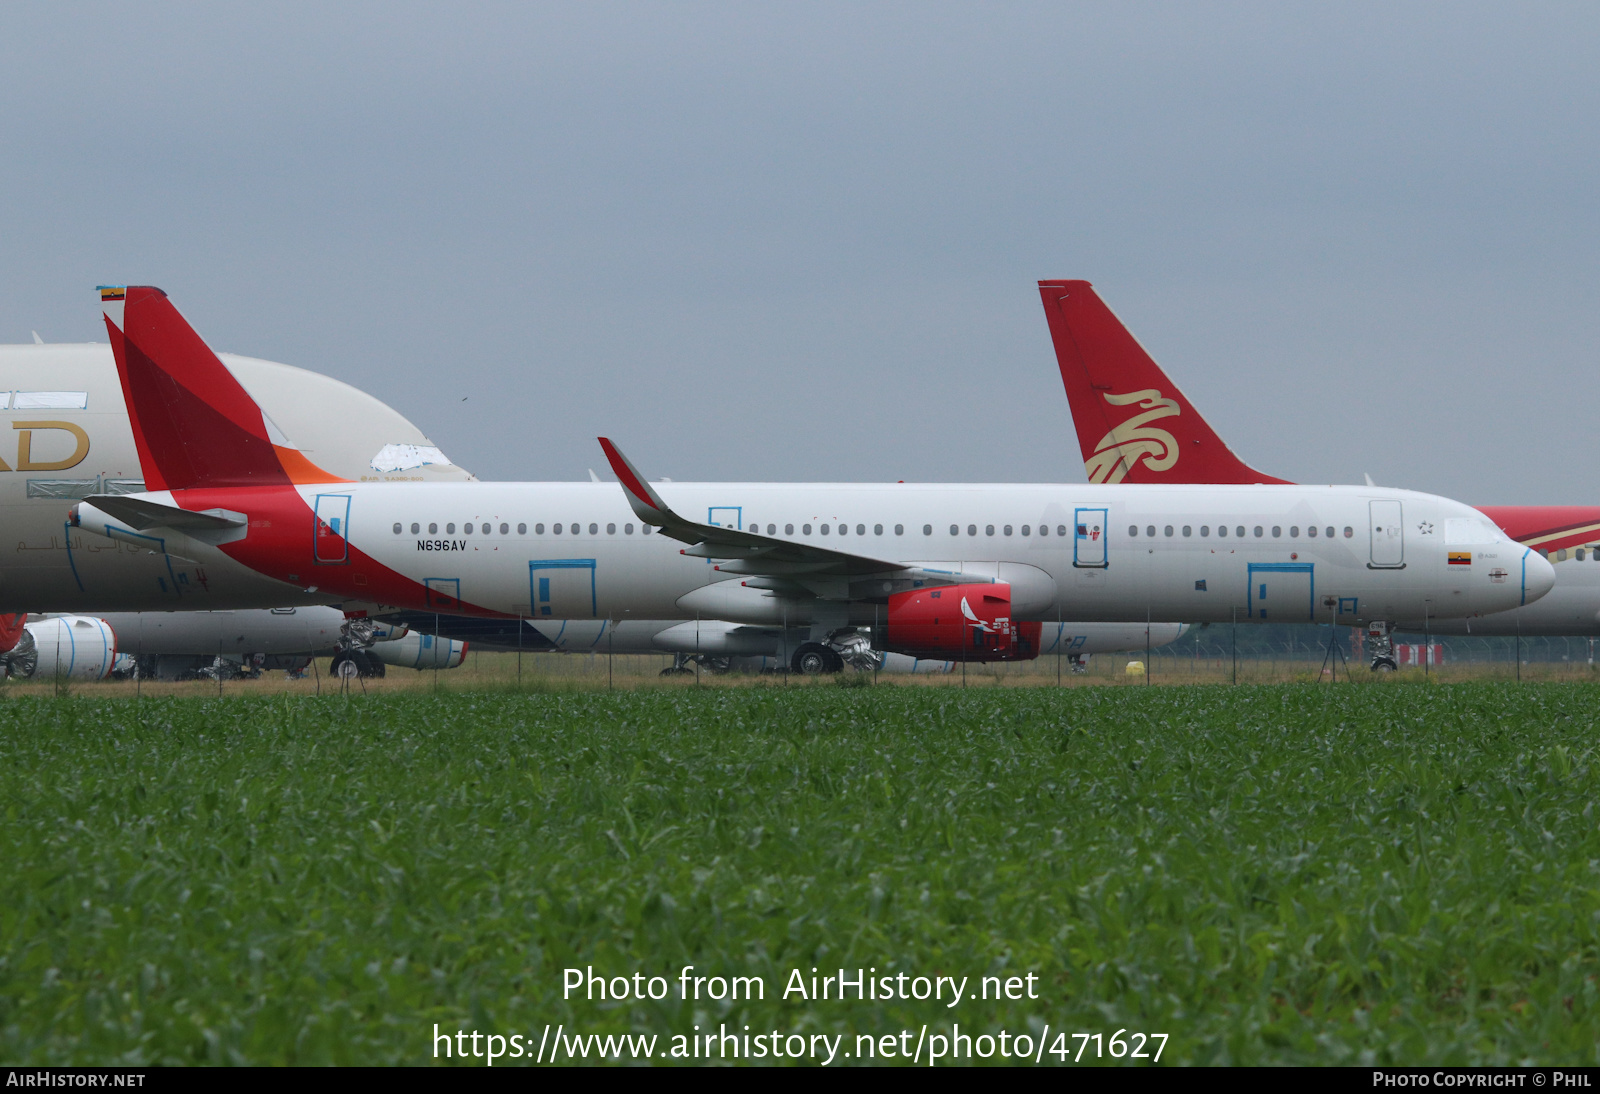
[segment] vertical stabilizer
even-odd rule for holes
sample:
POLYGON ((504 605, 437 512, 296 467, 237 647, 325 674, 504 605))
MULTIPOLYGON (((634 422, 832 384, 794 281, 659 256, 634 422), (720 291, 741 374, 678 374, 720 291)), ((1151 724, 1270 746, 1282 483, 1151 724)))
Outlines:
POLYGON ((1287 481, 1257 471, 1239 460, 1093 290, 1090 282, 1079 280, 1039 281, 1040 292, 1090 483, 1282 484, 1287 481))
POLYGON ((155 491, 345 481, 316 467, 282 434, 160 290, 150 286, 100 287, 105 319, 147 488, 155 491))

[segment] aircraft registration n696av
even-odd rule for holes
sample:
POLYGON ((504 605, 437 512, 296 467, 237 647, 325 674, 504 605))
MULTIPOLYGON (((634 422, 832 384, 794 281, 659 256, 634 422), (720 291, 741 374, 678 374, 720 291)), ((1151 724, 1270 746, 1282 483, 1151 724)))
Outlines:
MULTIPOLYGON (((1246 464, 1227 445, 1085 280, 1046 280, 1038 283, 1088 476, 1094 482, 1176 485, 1286 483, 1246 464)), ((1585 506, 1486 506, 1432 528, 1430 535, 1443 541, 1447 573, 1468 582, 1501 573, 1508 582, 1520 552, 1492 540, 1510 539, 1545 556, 1555 555, 1555 585, 1543 599, 1487 616, 1446 616, 1414 610, 1350 621, 1373 624, 1374 667, 1393 668, 1388 649, 1389 629, 1477 635, 1600 635, 1600 547, 1600 506, 1585 506)), ((1424 529, 1390 521, 1401 537, 1400 550, 1408 551, 1424 529)), ((1301 521, 1291 523, 1291 539, 1305 532, 1302 549, 1310 545, 1318 526, 1301 521)))
POLYGON ((102 288, 102 301, 147 486, 146 493, 89 497, 73 509, 73 521, 85 530, 187 557, 219 553, 265 575, 375 614, 388 608, 482 616, 584 619, 695 618, 811 627, 814 636, 850 626, 871 626, 877 647, 910 655, 981 661, 1036 657, 1041 622, 1063 618, 1087 621, 1372 619, 1429 611, 1443 619, 1512 608, 1544 594, 1553 578, 1547 561, 1499 536, 1507 566, 1466 580, 1447 566, 1440 527, 1475 515, 1468 507, 1435 495, 1364 487, 949 484, 649 484, 609 440, 600 441, 621 483, 352 483, 328 474, 288 443, 158 288, 102 288), (1290 524, 1318 527, 1316 543, 1284 538, 1290 524))

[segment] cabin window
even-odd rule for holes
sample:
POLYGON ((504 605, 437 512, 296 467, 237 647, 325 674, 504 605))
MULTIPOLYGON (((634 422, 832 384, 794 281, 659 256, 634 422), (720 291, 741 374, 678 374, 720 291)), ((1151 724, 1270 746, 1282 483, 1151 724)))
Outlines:
POLYGON ((464 534, 470 535, 473 531, 473 524, 469 523, 464 525, 463 530, 464 534))
POLYGON ((1063 524, 1057 526, 1056 533, 1057 537, 1065 537, 1067 533, 1066 530, 1066 526, 1063 524))
POLYGON ((1272 526, 1272 534, 1273 538, 1281 538, 1282 534, 1282 530, 1281 526, 1272 526))
POLYGON ((769 523, 767 526, 767 533, 769 536, 776 535, 777 531, 776 525, 769 523))
POLYGON ((1309 526, 1307 529, 1307 535, 1312 538, 1316 538, 1318 535, 1318 529, 1314 526, 1309 526))
MULTIPOLYGON (((894 534, 901 537, 904 533, 904 527, 901 523, 894 526, 894 534)), ((931 528, 927 530, 931 532, 931 528)))
POLYGON ((503 522, 500 526, 500 535, 509 535, 509 524, 503 522))
POLYGON ((1155 536, 1156 532, 1155 526, 1147 526, 1146 531, 1146 535, 1153 538, 1155 536))
MULTIPOLYGON (((545 527, 541 522, 534 525, 534 534, 542 536, 545 532, 545 527)), ((523 529, 524 525, 519 525, 519 532, 523 529)))
POLYGON ((1264 530, 1263 526, 1254 526, 1253 533, 1254 537, 1258 538, 1262 538, 1264 534, 1264 530))
POLYGON ((561 535, 563 526, 561 523, 557 523, 552 526, 552 533, 556 535, 561 535))
POLYGON ((785 524, 784 531, 785 535, 794 535, 794 524, 785 524))
POLYGON ((883 524, 874 524, 874 535, 879 536, 883 535, 883 524))
POLYGON ((1223 526, 1219 525, 1217 531, 1218 536, 1225 538, 1228 534, 1227 526, 1223 526))
POLYGON ((1245 536, 1245 530, 1244 526, 1238 526, 1235 530, 1237 536, 1241 538, 1245 536))
POLYGON ((1138 533, 1138 527, 1135 525, 1130 525, 1128 529, 1128 535, 1131 537, 1137 537, 1138 533))
POLYGON ((403 529, 401 524, 397 522, 393 526, 393 533, 397 535, 401 534, 403 529))
POLYGON ((977 532, 976 524, 968 524, 967 534, 970 536, 976 536, 977 532))
POLYGON ((1186 525, 1182 527, 1182 533, 1183 537, 1188 538, 1192 536, 1192 526, 1186 525))
MULTIPOLYGON (((865 524, 858 524, 856 527, 856 533, 858 536, 865 535, 865 524)), ((878 526, 879 530, 877 534, 881 534, 881 526, 878 526)))
POLYGON ((1200 533, 1201 537, 1209 537, 1210 533, 1210 529, 1209 526, 1200 526, 1200 533))
POLYGON ((412 534, 416 534, 420 532, 420 526, 416 523, 412 523, 410 529, 412 534))
POLYGON ((438 531, 437 523, 430 522, 428 526, 428 535, 436 535, 438 531))
POLYGON ((635 530, 632 523, 626 523, 624 526, 624 533, 627 535, 633 535, 635 530))
POLYGON ((589 523, 589 535, 598 535, 598 527, 597 523, 589 523))
POLYGON ((1291 538, 1299 538, 1300 530, 1298 526, 1291 526, 1289 530, 1289 534, 1291 538))
POLYGON ((1031 536, 1031 526, 1027 525, 1023 525, 1021 528, 1021 534, 1025 537, 1031 536))
POLYGON ((810 535, 812 532, 812 528, 810 524, 803 524, 802 527, 802 534, 806 535, 810 535))
POLYGON ((650 535, 654 533, 654 528, 647 524, 642 524, 640 530, 642 535, 650 535))
POLYGON ((820 533, 823 535, 829 535, 831 530, 831 525, 826 523, 820 524, 820 533))
POLYGON ((1331 526, 1326 528, 1325 533, 1327 538, 1333 538, 1335 535, 1335 528, 1331 526))
POLYGON ((447 523, 446 528, 446 535, 453 535, 455 532, 455 524, 453 523, 447 523))
POLYGON ((985 534, 992 537, 995 533, 995 526, 991 524, 985 526, 985 534))
POLYGON ((606 530, 608 535, 612 535, 616 534, 616 525, 613 523, 607 523, 606 530))
POLYGON ((1164 535, 1170 539, 1174 534, 1174 527, 1169 525, 1164 527, 1164 535))
POLYGON ((1349 526, 1345 526, 1343 530, 1343 534, 1345 538, 1353 538, 1353 527, 1349 526))

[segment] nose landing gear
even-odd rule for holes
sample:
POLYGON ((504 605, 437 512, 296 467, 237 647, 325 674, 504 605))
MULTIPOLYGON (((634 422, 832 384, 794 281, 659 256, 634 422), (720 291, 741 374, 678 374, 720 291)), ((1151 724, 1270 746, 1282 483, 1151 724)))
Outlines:
POLYGON ((1370 645, 1372 656, 1369 667, 1371 672, 1392 672, 1397 670, 1398 664, 1395 656, 1392 635, 1392 623, 1387 621, 1373 621, 1368 624, 1367 637, 1370 645))

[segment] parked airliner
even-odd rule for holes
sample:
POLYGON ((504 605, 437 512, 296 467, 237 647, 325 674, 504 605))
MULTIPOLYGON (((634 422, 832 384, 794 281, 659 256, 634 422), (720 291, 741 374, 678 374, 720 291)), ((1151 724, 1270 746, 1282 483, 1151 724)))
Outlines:
MULTIPOLYGON (((1257 471, 1236 456, 1085 280, 1051 280, 1038 283, 1089 479, 1100 483, 1179 484, 1282 484, 1286 481, 1257 471)), ((1448 568, 1466 575, 1485 566, 1504 568, 1503 558, 1483 559, 1478 548, 1486 518, 1498 531, 1556 561, 1552 592, 1533 603, 1485 616, 1442 616, 1414 610, 1371 622, 1392 623, 1395 629, 1490 636, 1600 635, 1600 506, 1483 506, 1469 518, 1454 518, 1433 529, 1435 538, 1442 533, 1448 568)), ((1374 667, 1393 667, 1386 627, 1374 627, 1374 667)), ((1392 524, 1401 533, 1400 551, 1408 550, 1421 532, 1409 522, 1392 524)), ((1318 529, 1301 521, 1307 538, 1318 529)))
MULTIPOLYGON (((229 647, 278 657, 291 620, 332 618, 338 631, 344 613, 309 603, 319 598, 221 560, 208 565, 73 531, 65 523, 70 504, 92 494, 138 492, 145 488, 113 354, 109 343, 55 344, 0 345, 0 428, 9 447, 0 450, 0 523, 9 534, 0 551, 0 604, 13 612, 73 612, 73 635, 81 635, 94 619, 111 623, 124 655, 141 652, 128 644, 132 635, 164 636, 159 649, 145 650, 167 675, 210 663, 202 636, 216 620, 227 618, 233 630, 229 647), (129 608, 154 609, 143 622, 129 608), (248 606, 275 603, 274 613, 248 606)), ((471 474, 449 461, 416 426, 372 396, 324 375, 270 361, 219 353, 219 359, 273 420, 328 472, 361 482, 471 481, 471 474)), ((489 648, 673 655, 682 666, 695 659, 714 669, 790 661, 809 633, 705 619, 631 620, 625 625, 544 617, 532 622, 413 613, 413 623, 437 628, 441 642, 418 647, 415 658, 458 659, 463 637, 489 648)), ((1040 640, 1044 656, 1060 653, 1076 666, 1095 652, 1164 646, 1182 633, 1181 624, 1067 623, 1046 625, 1040 640)), ((941 671, 948 663, 872 653, 854 634, 843 636, 827 655, 807 654, 803 667, 838 668, 845 657, 887 671, 941 671)), ((12 647, 30 632, 19 625, 0 628, 0 661, 27 662, 29 651, 12 647)), ((388 642, 374 671, 391 659, 403 643, 388 642)), ((95 658, 68 659, 89 672, 95 658)), ((358 654, 363 647, 352 643, 344 652, 358 654)))
POLYGON ((182 557, 223 556, 292 587, 374 613, 394 608, 489 617, 694 618, 809 627, 812 643, 853 627, 870 627, 875 647, 916 656, 1008 661, 1038 656, 1041 622, 1061 618, 1113 621, 1328 618, 1346 621, 1471 617, 1532 602, 1554 582, 1550 565, 1459 503, 1433 495, 1373 487, 948 484, 649 484, 610 440, 600 440, 620 483, 357 483, 330 474, 293 446, 157 288, 108 287, 100 292, 147 489, 137 494, 92 496, 74 507, 72 521, 86 531, 182 557), (1481 564, 1465 569, 1448 565, 1443 528, 1464 521, 1481 564), (1317 527, 1317 537, 1284 537, 1285 527, 1317 527))

